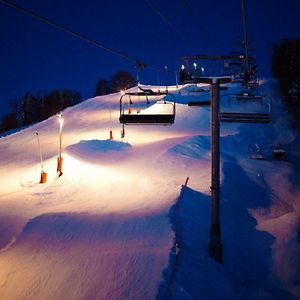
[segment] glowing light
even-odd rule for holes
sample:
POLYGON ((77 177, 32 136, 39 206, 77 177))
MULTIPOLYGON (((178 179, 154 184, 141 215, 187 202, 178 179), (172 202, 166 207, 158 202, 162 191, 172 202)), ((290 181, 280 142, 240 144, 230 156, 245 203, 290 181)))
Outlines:
POLYGON ((60 131, 62 129, 64 122, 64 120, 62 116, 62 113, 59 113, 57 116, 60 127, 60 131))
POLYGON ((181 70, 184 70, 185 68, 185 66, 183 64, 181 67, 181 70))
POLYGON ((196 62, 195 64, 194 62, 193 65, 196 71, 197 66, 196 62))

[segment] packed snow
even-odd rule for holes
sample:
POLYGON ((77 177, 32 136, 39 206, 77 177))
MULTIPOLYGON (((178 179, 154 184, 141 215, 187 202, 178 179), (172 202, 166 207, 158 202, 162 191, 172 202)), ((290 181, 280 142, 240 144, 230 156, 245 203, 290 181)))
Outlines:
MULTIPOLYGON (((221 223, 224 252, 224 266, 216 262, 208 255, 208 245, 210 221, 210 107, 188 107, 188 101, 209 100, 209 86, 203 85, 169 86, 168 90, 176 97, 176 118, 173 126, 125 126, 125 137, 121 138, 121 126, 119 122, 119 102, 121 93, 95 97, 63 111, 64 125, 62 134, 63 152, 63 176, 57 176, 57 157, 59 149, 59 124, 56 116, 0 139, 0 174, 1 178, 0 209, 0 299, 300 299, 300 232, 299 228, 300 202, 299 170, 300 166, 299 138, 291 125, 274 81, 260 81, 260 93, 268 95, 271 102, 244 103, 229 96, 240 92, 241 86, 229 83, 228 90, 221 90, 221 110, 267 112, 272 101, 272 122, 268 124, 252 124, 224 123, 221 127, 221 223), (47 183, 40 184, 41 167, 36 132, 39 134, 43 164, 43 171, 47 173, 47 183), (271 150, 280 147, 286 150, 285 160, 274 160, 271 150), (261 149, 264 161, 249 158, 249 145, 254 149, 261 149), (188 176, 188 186, 183 185, 188 176), (114 137, 110 141, 110 129, 114 137)), ((170 100, 153 102, 149 108, 144 107, 145 102, 138 103, 143 113, 164 113, 170 106, 170 100)), ((144 86, 156 90, 156 86, 144 86)))

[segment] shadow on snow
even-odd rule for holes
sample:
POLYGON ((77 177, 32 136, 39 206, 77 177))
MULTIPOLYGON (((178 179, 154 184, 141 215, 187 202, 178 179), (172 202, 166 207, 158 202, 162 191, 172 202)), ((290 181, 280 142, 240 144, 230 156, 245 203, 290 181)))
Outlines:
POLYGON ((269 205, 269 196, 265 190, 252 181, 242 169, 234 163, 228 162, 223 165, 224 179, 221 188, 221 217, 222 239, 224 251, 224 266, 220 265, 210 258, 208 254, 208 247, 210 220, 210 197, 186 187, 182 187, 181 194, 169 213, 172 228, 175 233, 174 244, 169 256, 169 264, 163 273, 163 278, 157 294, 157 299, 264 299, 295 299, 290 294, 279 288, 272 285, 272 254, 271 250, 273 239, 268 233, 256 230, 256 221, 250 214, 248 209, 269 205))

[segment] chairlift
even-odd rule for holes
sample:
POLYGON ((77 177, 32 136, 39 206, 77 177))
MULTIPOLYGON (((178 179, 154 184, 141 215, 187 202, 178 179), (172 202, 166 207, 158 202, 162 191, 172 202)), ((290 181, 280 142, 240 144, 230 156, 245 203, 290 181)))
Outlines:
POLYGON ((196 94, 200 93, 209 92, 209 90, 198 87, 196 83, 195 85, 197 87, 194 89, 189 90, 188 93, 191 94, 196 94))
POLYGON ((265 158, 263 154, 262 155, 263 145, 254 144, 255 147, 254 147, 251 145, 248 146, 248 150, 249 156, 250 159, 261 160, 265 160, 265 158))
MULTIPOLYGON (((121 124, 132 125, 170 125, 174 123, 175 119, 175 96, 167 92, 155 92, 150 89, 143 89, 140 87, 141 92, 129 92, 122 95, 120 99, 120 115, 119 120, 121 124), (139 98, 137 99, 145 98, 146 102, 146 109, 150 103, 149 98, 153 97, 157 98, 157 97, 165 96, 162 98, 153 100, 155 104, 159 105, 163 105, 170 106, 169 113, 150 113, 146 112, 141 109, 134 112, 131 105, 133 104, 133 98, 139 98), (167 101, 165 97, 169 96, 173 98, 172 102, 167 101), (129 101, 125 102, 123 99, 128 98, 129 101), (126 112, 127 107, 128 107, 128 111, 126 112)), ((141 101, 140 100, 139 105, 141 105, 145 102, 141 101)))
POLYGON ((243 91, 237 95, 236 96, 236 100, 253 101, 260 101, 260 103, 263 99, 263 95, 257 95, 248 91, 243 91))
MULTIPOLYGON (((265 112, 237 112, 233 111, 229 112, 221 112, 220 115, 220 121, 222 122, 226 122, 247 123, 270 123, 271 121, 271 102, 267 104, 269 109, 265 112)), ((263 97, 261 101, 260 99, 261 104, 263 104, 263 97)))
POLYGON ((273 149, 272 152, 273 158, 276 160, 284 160, 286 157, 286 153, 284 149, 273 149))
POLYGON ((219 89, 222 90, 228 90, 228 86, 226 85, 220 85, 219 89))
POLYGON ((275 146, 271 146, 271 150, 273 158, 276 160, 285 160, 286 158, 286 153, 284 145, 279 141, 280 142, 276 145, 275 146))
POLYGON ((191 96, 191 100, 193 98, 197 100, 194 100, 188 101, 188 106, 210 106, 210 97, 208 100, 207 98, 209 95, 209 89, 200 87, 195 83, 193 84, 193 89, 190 89, 188 92, 189 95, 193 95, 191 96), (199 99, 202 95, 206 95, 204 94, 208 94, 206 98, 207 99, 199 99))
POLYGON ((210 99, 208 100, 204 100, 194 101, 190 101, 188 102, 188 106, 199 106, 201 107, 210 106, 211 103, 210 99))
POLYGON ((229 122, 248 123, 270 123, 271 121, 271 117, 269 113, 247 113, 227 112, 221 112, 220 115, 220 121, 223 122, 229 122))
POLYGON ((256 78, 255 80, 249 81, 246 85, 246 87, 251 88, 257 88, 255 87, 259 86, 259 82, 256 78))

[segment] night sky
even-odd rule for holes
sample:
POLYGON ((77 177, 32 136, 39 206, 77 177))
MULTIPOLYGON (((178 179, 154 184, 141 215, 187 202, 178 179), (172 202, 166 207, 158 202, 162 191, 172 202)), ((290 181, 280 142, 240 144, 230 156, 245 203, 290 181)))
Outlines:
MULTIPOLYGON (((184 55, 205 54, 226 54, 230 51, 239 49, 237 43, 242 35, 241 0, 216 0, 212 1, 190 0, 141 0, 125 1, 42 0, 14 0, 11 1, 114 49, 152 65, 162 68, 167 65, 169 69, 178 69, 181 64, 180 57, 184 55), (153 8, 154 6, 168 20, 164 20, 153 8)), ((133 63, 89 44, 10 8, 0 2, 0 116, 7 112, 9 100, 20 97, 29 92, 33 93, 44 92, 59 88, 68 88, 78 90, 84 98, 93 96, 97 80, 101 78, 110 79, 111 75, 120 70, 127 70, 135 76, 136 70, 133 63)), ((272 44, 284 38, 300 38, 300 0, 295 0, 246 0, 248 30, 249 38, 259 65, 259 77, 271 77, 270 60, 272 52, 272 44)), ((146 69, 140 74, 141 83, 157 84, 157 72, 146 69)), ((161 74, 160 83, 175 83, 175 75, 161 74)))

